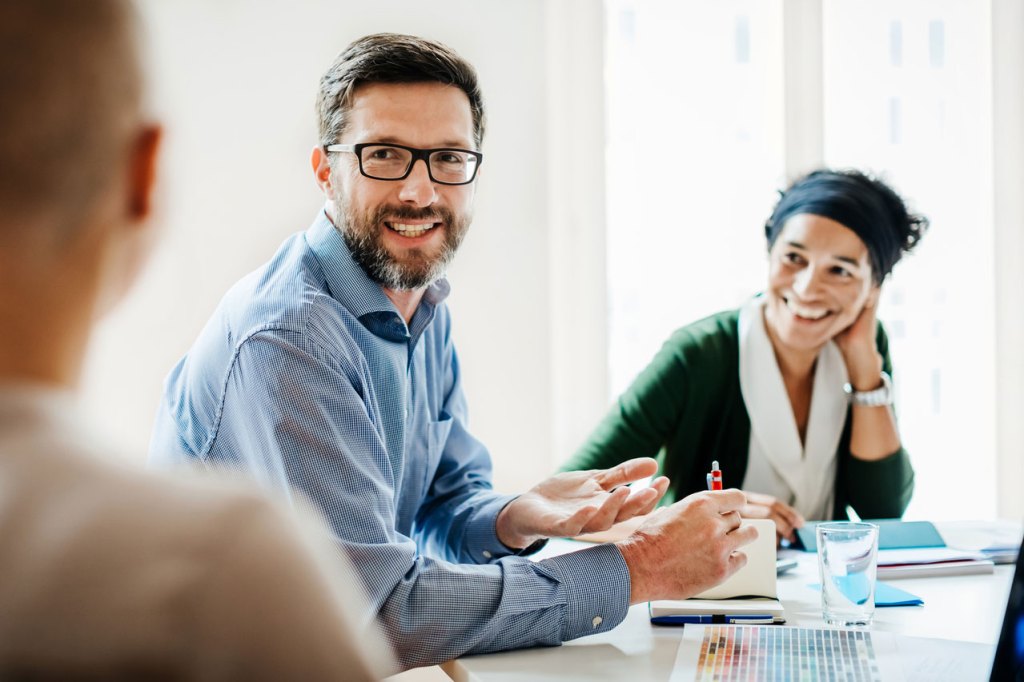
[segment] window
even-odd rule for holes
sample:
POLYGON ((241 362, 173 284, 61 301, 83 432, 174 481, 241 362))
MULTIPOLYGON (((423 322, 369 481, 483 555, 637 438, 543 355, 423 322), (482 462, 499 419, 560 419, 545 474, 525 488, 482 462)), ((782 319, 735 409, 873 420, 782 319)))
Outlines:
POLYGON ((738 2, 664 3, 633 0, 614 0, 607 3, 608 135, 607 174, 610 384, 613 395, 620 393, 674 329, 686 322, 737 304, 760 289, 766 260, 762 228, 784 174, 780 2, 738 2))
POLYGON ((891 334, 899 395, 897 407, 902 437, 917 470, 918 484, 908 515, 957 518, 995 515, 996 507, 988 485, 972 486, 977 492, 963 490, 966 469, 976 481, 995 481, 995 351, 991 153, 991 98, 988 19, 983 2, 908 0, 898 2, 829 0, 824 4, 825 160, 828 165, 863 167, 880 171, 933 222, 917 252, 898 265, 893 279, 885 288, 880 313, 891 334))

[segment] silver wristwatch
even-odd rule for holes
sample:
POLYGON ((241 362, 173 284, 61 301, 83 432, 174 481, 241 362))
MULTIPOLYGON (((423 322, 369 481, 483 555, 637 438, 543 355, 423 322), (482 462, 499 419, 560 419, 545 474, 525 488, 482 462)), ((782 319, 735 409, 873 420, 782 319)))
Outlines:
POLYGON ((882 384, 879 388, 868 391, 856 391, 850 383, 844 384, 844 391, 847 395, 850 403, 857 406, 875 407, 882 406, 889 406, 893 404, 893 390, 890 376, 884 371, 880 374, 882 384))

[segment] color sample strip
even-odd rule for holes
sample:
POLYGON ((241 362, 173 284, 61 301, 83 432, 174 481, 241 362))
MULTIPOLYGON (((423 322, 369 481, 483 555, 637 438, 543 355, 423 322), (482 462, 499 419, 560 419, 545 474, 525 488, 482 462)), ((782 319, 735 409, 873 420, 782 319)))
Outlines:
POLYGON ((869 631, 818 629, 771 626, 766 627, 714 625, 705 627, 698 665, 697 681, 724 682, 787 680, 795 682, 816 680, 854 682, 882 682, 869 631))

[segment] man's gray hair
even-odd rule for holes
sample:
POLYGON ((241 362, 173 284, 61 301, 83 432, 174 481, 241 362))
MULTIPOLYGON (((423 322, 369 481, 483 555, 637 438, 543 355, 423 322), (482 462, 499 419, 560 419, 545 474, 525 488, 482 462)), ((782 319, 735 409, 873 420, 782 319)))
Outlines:
POLYGON ((358 39, 341 52, 321 79, 317 102, 317 109, 320 144, 325 147, 339 141, 347 126, 347 118, 354 94, 360 85, 375 83, 407 83, 436 82, 457 87, 467 95, 472 113, 475 143, 479 150, 484 135, 485 121, 484 105, 475 70, 470 63, 448 47, 438 42, 408 35, 380 33, 358 39))

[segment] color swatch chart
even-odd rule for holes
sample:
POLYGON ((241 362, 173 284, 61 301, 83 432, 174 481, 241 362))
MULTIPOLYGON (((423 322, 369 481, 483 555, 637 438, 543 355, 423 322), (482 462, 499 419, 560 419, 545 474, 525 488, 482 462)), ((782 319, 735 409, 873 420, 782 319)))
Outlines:
POLYGON ((732 681, 807 681, 882 682, 869 631, 773 626, 705 626, 697 668, 696 680, 721 682, 732 681))

